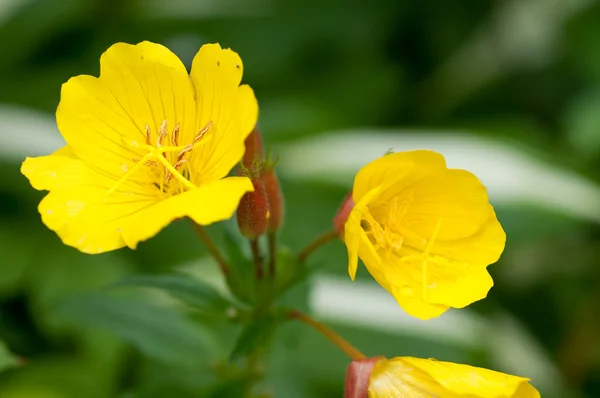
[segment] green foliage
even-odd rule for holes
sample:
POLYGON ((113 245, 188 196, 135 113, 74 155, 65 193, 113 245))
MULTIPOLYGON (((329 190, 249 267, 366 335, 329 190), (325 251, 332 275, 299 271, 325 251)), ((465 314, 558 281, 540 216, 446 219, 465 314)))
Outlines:
POLYGON ((147 355, 166 361, 192 363, 207 355, 214 347, 216 341, 209 331, 197 324, 192 323, 178 312, 140 300, 114 298, 106 295, 88 295, 74 297, 63 302, 58 309, 58 313, 74 324, 83 327, 99 328, 122 338, 147 355))
POLYGON ((277 323, 277 318, 270 314, 262 315, 255 319, 243 329, 239 336, 231 353, 229 360, 234 361, 242 357, 252 353, 253 350, 261 349, 268 341, 272 334, 277 323))
MULTIPOLYGON (((540 382, 543 397, 600 397, 600 324, 596 305, 600 279, 597 197, 600 157, 599 85, 600 81, 600 4, 590 1, 441 2, 252 0, 193 1, 11 0, 0 5, 0 270, 0 341, 0 398, 137 398, 240 397, 250 392, 288 398, 339 397, 347 358, 318 334, 294 322, 279 321, 276 308, 310 309, 368 355, 433 357, 530 375, 540 382), (189 66, 196 49, 204 42, 218 42, 239 52, 244 61, 244 80, 254 88, 260 103, 260 127, 274 154, 307 138, 320 142, 322 132, 359 128, 366 143, 381 130, 397 138, 396 151, 424 143, 414 136, 429 137, 428 130, 440 131, 429 143, 452 140, 456 131, 469 130, 480 136, 497 138, 514 150, 525 148, 536 160, 545 161, 558 172, 548 177, 528 180, 525 192, 489 191, 508 236, 507 249, 499 263, 489 267, 496 283, 488 298, 428 326, 405 318, 398 307, 374 308, 367 314, 344 303, 376 302, 372 278, 361 268, 352 292, 323 298, 323 285, 329 290, 348 281, 344 245, 324 246, 303 266, 294 257, 312 238, 331 227, 331 219, 352 183, 353 166, 346 167, 347 178, 325 183, 284 174, 285 157, 277 166, 286 200, 286 223, 280 237, 276 277, 257 282, 247 244, 229 223, 208 228, 233 269, 224 279, 219 275, 187 221, 175 223, 136 250, 86 257, 67 247, 41 224, 36 207, 43 194, 32 190, 18 170, 24 157, 53 151, 54 115, 62 83, 79 74, 99 74, 98 56, 114 42, 150 40, 167 45, 189 66), (586 189, 580 192, 556 189, 534 203, 527 195, 573 175, 586 178, 586 189), (497 326, 497 314, 505 314, 515 325, 508 331, 497 326), (585 204, 587 211, 565 211, 564 202, 585 204), (247 359, 258 357, 261 366, 247 367, 247 359), (253 348, 268 342, 272 348, 255 353, 253 348), (194 268, 194 278, 179 270, 194 268), (261 312, 248 310, 260 302, 261 312), (230 289, 232 298, 220 293, 230 289)), ((341 147, 331 149, 331 158, 360 156, 341 147)), ((526 165, 508 179, 531 178, 526 165)), ((303 167, 319 160, 304 152, 303 167)), ((465 142, 456 140, 449 147, 462 147, 465 142)))
POLYGON ((175 298, 204 312, 225 315, 226 310, 234 304, 225 298, 213 287, 203 282, 183 274, 168 274, 166 275, 137 275, 128 277, 121 280, 110 286, 111 288, 118 287, 139 287, 156 288, 165 291, 175 298))
POLYGON ((226 277, 226 281, 229 288, 234 295, 243 302, 251 305, 257 301, 257 287, 254 276, 254 267, 251 259, 244 254, 242 248, 246 243, 240 235, 233 232, 231 228, 227 228, 224 234, 224 248, 231 267, 231 272, 226 277))

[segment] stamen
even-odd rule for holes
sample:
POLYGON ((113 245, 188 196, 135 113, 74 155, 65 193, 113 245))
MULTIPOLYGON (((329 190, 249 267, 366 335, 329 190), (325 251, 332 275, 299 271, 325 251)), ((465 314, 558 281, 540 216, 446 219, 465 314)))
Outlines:
POLYGON ((193 141, 194 144, 201 140, 205 134, 212 126, 212 121, 209 121, 206 126, 205 126, 201 129, 199 131, 195 137, 193 141))
POLYGON ((146 145, 150 145, 151 143, 151 132, 150 128, 148 124, 145 124, 145 131, 146 135, 145 139, 146 145))
MULTIPOLYGON (((161 170, 160 187, 160 191, 163 192, 164 184, 170 182, 174 177, 181 181, 180 189, 186 188, 193 189, 197 187, 180 172, 184 164, 190 161, 184 157, 189 154, 202 139, 212 126, 212 121, 209 121, 206 126, 201 129, 194 138, 193 143, 185 146, 179 146, 179 136, 181 129, 181 125, 178 121, 172 132, 171 139, 173 146, 163 146, 168 133, 168 122, 165 118, 162 122, 157 134, 156 147, 151 144, 152 140, 152 134, 149 125, 145 123, 145 145, 140 145, 135 141, 126 141, 124 136, 122 137, 126 144, 136 149, 143 148, 149 152, 141 158, 133 158, 134 165, 131 169, 123 168, 125 174, 106 192, 105 199, 112 194, 136 171, 145 166, 157 167, 160 162, 165 168, 161 170), (167 153, 178 153, 177 162, 172 166, 167 158, 167 153)), ((191 178, 191 173, 188 165, 188 177, 191 178)))
POLYGON ((182 159, 185 155, 187 153, 193 150, 194 146, 194 144, 189 144, 180 151, 178 155, 178 161, 182 159))
POLYGON ((173 146, 177 146, 179 145, 178 143, 180 128, 180 123, 178 122, 175 127, 172 133, 172 144, 173 146))
POLYGON ((408 198, 399 203, 399 199, 397 196, 392 199, 392 204, 388 218, 386 224, 389 223, 393 225, 396 225, 400 223, 407 212, 409 205, 413 198, 412 190, 408 193, 408 198))
POLYGON ((161 156, 157 158, 169 172, 170 172, 178 179, 188 188, 190 189, 194 189, 197 187, 194 185, 188 180, 179 173, 163 156, 161 156))
POLYGON ((375 239, 377 244, 384 248, 385 239, 385 235, 384 231, 381 226, 374 218, 366 208, 364 215, 365 219, 368 223, 370 227, 370 231, 368 231, 375 239))
POLYGON ((167 134, 167 121, 165 118, 161 124, 160 129, 159 127, 157 142, 157 147, 161 147, 165 138, 167 134))
MULTIPOLYGON (((179 170, 184 164, 188 162, 188 159, 184 159, 179 161, 173 166, 173 167, 177 170, 180 171, 179 170)), ((165 177, 165 183, 167 183, 168 184, 173 178, 175 176, 168 171, 165 177)))

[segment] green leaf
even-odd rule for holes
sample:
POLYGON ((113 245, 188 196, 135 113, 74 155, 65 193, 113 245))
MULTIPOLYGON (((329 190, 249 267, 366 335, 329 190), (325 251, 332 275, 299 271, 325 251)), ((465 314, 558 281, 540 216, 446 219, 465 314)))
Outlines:
POLYGON ((173 297, 183 302, 206 312, 226 314, 224 312, 234 304, 226 299, 214 288, 191 276, 183 274, 169 274, 167 275, 138 275, 127 277, 109 286, 109 288, 116 287, 141 287, 156 288, 165 291, 173 297))
POLYGON ((85 327, 99 328, 118 336, 131 344, 147 355, 162 360, 190 364, 206 355, 211 347, 215 349, 216 341, 205 329, 194 323, 180 313, 172 309, 157 306, 143 301, 131 299, 118 299, 107 295, 91 294, 71 298, 62 302, 58 309, 59 314, 66 320, 85 327))
POLYGON ((261 346, 267 342, 271 336, 277 323, 277 318, 272 315, 265 315, 244 327, 237 340, 230 356, 230 361, 234 361, 250 353, 254 349, 261 346))
POLYGON ((18 358, 11 353, 6 345, 3 341, 0 341, 0 372, 19 366, 19 362, 18 358))

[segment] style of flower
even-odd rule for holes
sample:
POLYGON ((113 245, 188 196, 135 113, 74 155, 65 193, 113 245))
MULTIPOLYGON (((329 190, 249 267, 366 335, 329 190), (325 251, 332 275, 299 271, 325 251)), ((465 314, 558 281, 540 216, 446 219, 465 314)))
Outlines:
POLYGON ((368 398, 428 398, 432 397, 455 398, 467 397, 476 398, 539 398, 540 394, 528 381, 529 379, 502 373, 486 369, 448 362, 410 357, 399 357, 392 359, 383 359, 375 363, 368 384, 368 398))
POLYGON ((488 199, 486 189, 476 177, 468 171, 448 168, 442 155, 431 151, 420 150, 385 155, 362 168, 356 176, 352 193, 353 207, 344 225, 343 237, 349 254, 349 274, 354 280, 359 257, 372 276, 395 297, 401 307, 412 316, 427 319, 438 316, 451 307, 461 308, 485 297, 494 283, 486 269, 488 265, 497 261, 505 246, 505 234, 488 199))
POLYGON ((243 194, 253 189, 248 177, 226 177, 243 156, 245 139, 257 122, 258 106, 252 88, 240 84, 243 71, 242 61, 236 53, 217 44, 205 44, 195 56, 189 76, 183 63, 167 47, 144 41, 136 45, 118 43, 110 47, 100 58, 100 78, 84 75, 72 78, 63 85, 56 115, 58 128, 68 145, 51 155, 26 159, 21 169, 36 189, 50 191, 38 206, 43 222, 58 234, 64 243, 87 253, 100 253, 124 247, 136 248, 138 243, 153 236, 175 219, 186 217, 203 226, 231 217, 243 194))

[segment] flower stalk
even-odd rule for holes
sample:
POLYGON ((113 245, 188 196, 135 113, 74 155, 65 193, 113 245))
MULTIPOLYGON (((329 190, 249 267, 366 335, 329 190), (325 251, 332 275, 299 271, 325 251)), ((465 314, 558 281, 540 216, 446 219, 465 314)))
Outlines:
POLYGON ((300 263, 304 263, 310 254, 311 254, 316 250, 327 243, 337 238, 338 234, 336 230, 331 230, 319 236, 305 247, 298 255, 298 259, 300 263))
POLYGON ((276 273, 277 248, 277 236, 276 232, 269 232, 268 235, 269 262, 269 275, 274 278, 276 273))
POLYGON ((365 355, 336 333, 321 323, 306 315, 296 310, 291 310, 289 313, 289 318, 296 319, 313 328, 323 335, 342 350, 347 356, 353 360, 361 360, 366 359, 365 355))
POLYGON ((230 271, 230 268, 227 262, 220 252, 216 245, 210 236, 206 232, 204 227, 194 222, 192 222, 193 225, 200 238, 209 252, 219 265, 224 275, 228 275, 230 271))
POLYGON ((249 239, 253 262, 255 269, 255 273, 258 280, 262 279, 264 274, 263 267, 263 261, 262 256, 260 251, 260 247, 258 239, 249 239))

